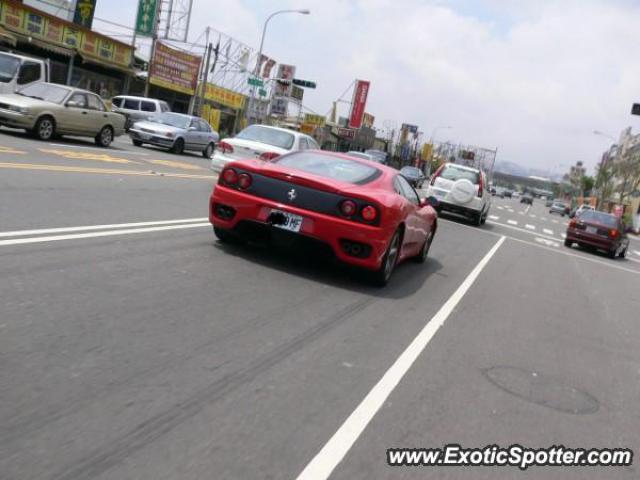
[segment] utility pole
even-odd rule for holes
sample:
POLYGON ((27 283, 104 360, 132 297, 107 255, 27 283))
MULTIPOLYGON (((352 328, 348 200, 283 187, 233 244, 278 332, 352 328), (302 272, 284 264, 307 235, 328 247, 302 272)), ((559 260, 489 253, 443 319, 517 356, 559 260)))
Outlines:
POLYGON ((209 41, 210 27, 207 27, 206 32, 206 56, 205 63, 201 66, 200 79, 200 84, 197 85, 196 95, 190 104, 189 109, 189 115, 193 115, 195 111, 199 114, 205 92, 208 75, 209 66, 212 47, 211 43, 209 41), (196 111, 196 102, 197 104, 197 111, 196 111))
POLYGON ((156 44, 158 39, 158 30, 160 15, 160 0, 156 4, 156 9, 154 13, 154 19, 152 41, 150 56, 146 81, 145 83, 144 96, 147 97, 149 96, 150 81, 152 66, 156 48, 156 44))

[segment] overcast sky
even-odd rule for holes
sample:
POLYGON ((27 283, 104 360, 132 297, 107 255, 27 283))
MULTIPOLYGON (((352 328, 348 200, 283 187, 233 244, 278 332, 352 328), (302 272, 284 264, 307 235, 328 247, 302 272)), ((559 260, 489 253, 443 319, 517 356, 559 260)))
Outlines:
MULTIPOLYGON (((333 102, 355 78, 372 81, 367 111, 376 116, 376 126, 382 127, 384 120, 417 124, 427 139, 435 127, 449 124, 454 129, 438 131, 436 141, 446 140, 499 149, 498 160, 511 161, 530 167, 564 170, 579 159, 592 168, 611 141, 592 133, 595 128, 618 138, 620 130, 629 125, 640 131, 640 117, 630 116, 631 103, 640 100, 640 2, 627 0, 195 0, 190 39, 198 37, 208 24, 258 49, 263 20, 274 10, 289 8, 310 8, 311 15, 280 15, 271 21, 265 44, 265 53, 279 62, 297 64, 297 76, 318 82, 318 90, 305 93, 305 102, 314 110, 325 114, 333 102)), ((98 0, 96 16, 132 25, 136 7, 133 0, 98 0)))

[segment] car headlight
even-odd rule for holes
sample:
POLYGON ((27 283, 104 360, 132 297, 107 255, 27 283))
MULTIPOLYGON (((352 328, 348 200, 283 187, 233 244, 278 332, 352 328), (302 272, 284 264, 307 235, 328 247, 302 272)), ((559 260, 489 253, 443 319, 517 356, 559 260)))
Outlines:
POLYGON ((24 107, 21 107, 13 105, 9 105, 8 108, 11 112, 12 111, 23 114, 27 114, 29 113, 29 109, 24 107))

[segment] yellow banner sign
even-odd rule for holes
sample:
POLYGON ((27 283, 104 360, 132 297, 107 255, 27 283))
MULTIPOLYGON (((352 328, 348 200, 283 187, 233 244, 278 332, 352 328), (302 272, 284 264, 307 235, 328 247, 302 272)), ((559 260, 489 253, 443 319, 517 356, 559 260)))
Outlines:
POLYGON ((219 131, 221 112, 220 110, 212 108, 210 105, 205 104, 202 108, 201 113, 201 118, 208 122, 214 130, 219 131))
POLYGON ((325 125, 326 121, 325 117, 321 115, 307 114, 305 114, 304 121, 306 124, 310 124, 321 127, 325 125))
POLYGON ((54 17, 35 9, 9 0, 0 0, 0 24, 13 32, 44 41, 51 44, 77 50, 82 54, 125 67, 130 67, 132 55, 132 48, 128 45, 61 19, 54 17))
POLYGON ((228 89, 207 83, 205 91, 205 99, 209 100, 236 110, 240 110, 245 106, 246 96, 228 89))
POLYGON ((303 133, 310 135, 313 134, 316 128, 316 125, 308 123, 303 123, 300 127, 300 132, 303 133))

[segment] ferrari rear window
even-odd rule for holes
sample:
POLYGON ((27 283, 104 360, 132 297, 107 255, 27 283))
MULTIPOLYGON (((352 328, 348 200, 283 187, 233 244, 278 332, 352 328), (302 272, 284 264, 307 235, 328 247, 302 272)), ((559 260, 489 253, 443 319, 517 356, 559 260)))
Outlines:
POLYGON ((276 161, 278 165, 293 168, 308 173, 338 181, 355 184, 366 184, 379 176, 381 172, 377 168, 355 161, 344 158, 328 155, 309 152, 300 152, 286 155, 278 158, 276 161))

